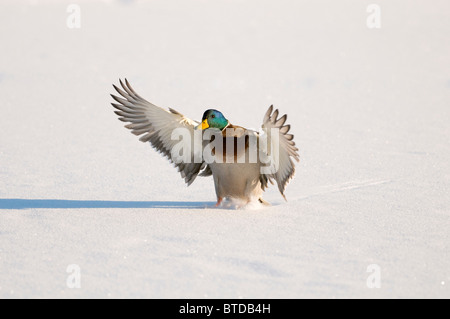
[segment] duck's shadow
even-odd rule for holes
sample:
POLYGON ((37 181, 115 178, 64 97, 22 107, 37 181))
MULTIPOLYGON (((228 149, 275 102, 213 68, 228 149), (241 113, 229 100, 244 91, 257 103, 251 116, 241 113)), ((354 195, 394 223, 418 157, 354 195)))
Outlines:
POLYGON ((62 209, 85 208, 151 208, 180 209, 201 209, 214 207, 215 202, 200 202, 178 201, 113 201, 91 200, 71 200, 49 199, 0 199, 0 210, 15 209, 62 209))

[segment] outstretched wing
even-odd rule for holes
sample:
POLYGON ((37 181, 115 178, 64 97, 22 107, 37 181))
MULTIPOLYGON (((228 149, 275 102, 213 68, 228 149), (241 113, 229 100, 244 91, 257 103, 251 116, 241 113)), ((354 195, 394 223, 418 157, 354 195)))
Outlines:
POLYGON ((260 143, 260 157, 266 165, 261 168, 266 171, 260 175, 260 179, 263 190, 268 186, 268 181, 273 184, 273 180, 277 181, 278 188, 283 197, 286 199, 284 193, 286 186, 295 173, 295 167, 292 158, 299 162, 299 157, 298 150, 293 139, 293 135, 288 133, 290 129, 290 125, 285 125, 287 114, 278 118, 279 110, 273 111, 273 104, 265 114, 262 127, 264 133, 259 137, 260 143))
POLYGON ((185 128, 189 132, 192 142, 194 138, 194 129, 199 123, 189 119, 173 109, 165 110, 147 101, 136 93, 130 85, 125 78, 125 84, 120 80, 121 89, 114 84, 113 86, 121 97, 110 94, 117 103, 111 103, 113 107, 117 109, 115 112, 123 122, 129 122, 125 127, 131 130, 134 135, 141 136, 139 141, 148 142, 159 152, 168 158, 178 169, 187 184, 190 185, 195 179, 201 170, 205 168, 205 162, 195 163, 193 154, 190 154, 190 162, 183 160, 182 156, 174 155, 172 150, 179 141, 172 139, 172 132, 178 128, 185 128))

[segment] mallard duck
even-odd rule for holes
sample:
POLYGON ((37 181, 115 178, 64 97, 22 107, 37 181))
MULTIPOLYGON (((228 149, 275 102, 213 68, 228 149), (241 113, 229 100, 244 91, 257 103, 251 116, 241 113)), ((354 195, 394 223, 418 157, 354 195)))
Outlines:
POLYGON ((140 137, 140 141, 150 144, 172 162, 178 170, 188 186, 193 183, 197 176, 213 176, 217 200, 216 206, 220 205, 224 199, 238 199, 246 203, 253 201, 258 201, 263 204, 270 205, 262 197, 263 191, 275 181, 282 196, 286 200, 284 192, 287 184, 293 178, 295 171, 294 160, 299 161, 299 156, 292 134, 289 134, 290 126, 285 124, 288 115, 279 116, 279 111, 270 106, 263 118, 262 133, 247 129, 230 123, 220 111, 213 109, 209 109, 204 112, 201 122, 193 121, 172 108, 164 109, 149 102, 136 93, 125 78, 125 83, 119 79, 121 88, 113 84, 114 89, 119 93, 121 97, 110 94, 116 103, 111 103, 120 120, 130 124, 124 125, 134 134, 140 137), (179 138, 174 138, 175 130, 184 130, 191 139, 186 142, 188 147, 181 152, 174 151, 180 144, 179 138), (201 138, 200 153, 194 144, 195 138, 200 133, 201 138), (206 153, 207 147, 215 160, 208 160, 201 156, 206 153), (256 147, 257 158, 251 155, 251 150, 256 147), (223 147, 220 154, 216 154, 219 144, 223 147), (217 143, 213 149, 211 145, 214 141, 223 143, 217 143), (209 137, 205 139, 205 132, 210 132, 209 137))

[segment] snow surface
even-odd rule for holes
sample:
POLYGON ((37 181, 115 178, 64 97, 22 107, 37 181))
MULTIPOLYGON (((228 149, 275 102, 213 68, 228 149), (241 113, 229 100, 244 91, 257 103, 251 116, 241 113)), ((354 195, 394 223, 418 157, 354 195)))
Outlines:
POLYGON ((263 1, 259 0, 119 1, 2 1, 0 5, 0 110, 0 298, 50 297, 145 298, 436 298, 450 298, 450 60, 450 4, 447 0, 425 1, 377 1, 381 8, 381 29, 369 29, 366 25, 368 1, 263 1), (257 129, 268 106, 272 103, 288 116, 302 160, 288 189, 286 203, 273 186, 264 197, 274 206, 257 210, 214 209, 215 196, 212 178, 199 178, 188 189, 174 168, 150 147, 142 143, 119 123, 110 104, 112 85, 125 76, 142 96, 162 107, 172 107, 197 121, 207 107, 221 110, 233 123, 257 129), (81 6, 81 29, 69 29, 66 24, 68 4, 75 2, 81 6), (81 289, 71 289, 66 285, 68 264, 81 267, 81 289), (366 283, 371 264, 379 265, 381 288, 369 289, 366 283))

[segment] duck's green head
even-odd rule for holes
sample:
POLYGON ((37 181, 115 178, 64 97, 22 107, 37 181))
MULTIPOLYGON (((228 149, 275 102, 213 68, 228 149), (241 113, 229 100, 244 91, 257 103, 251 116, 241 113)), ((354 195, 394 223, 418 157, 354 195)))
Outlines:
POLYGON ((223 130, 229 123, 227 119, 225 118, 221 112, 213 109, 208 109, 210 110, 205 111, 202 118, 202 123, 196 127, 198 128, 196 129, 200 129, 215 128, 221 130, 223 130))

